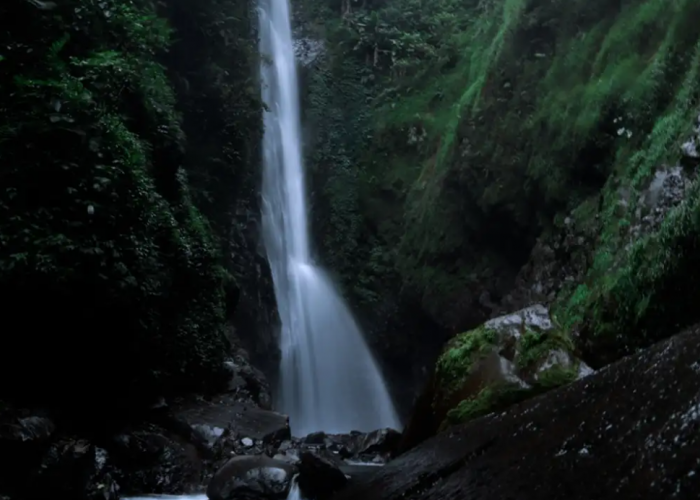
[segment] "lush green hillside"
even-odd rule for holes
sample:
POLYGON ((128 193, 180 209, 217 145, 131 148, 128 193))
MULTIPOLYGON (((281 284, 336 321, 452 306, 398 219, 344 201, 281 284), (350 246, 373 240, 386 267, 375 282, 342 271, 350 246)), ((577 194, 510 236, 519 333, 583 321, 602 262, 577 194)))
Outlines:
MULTIPOLYGON (((323 254, 344 271, 347 288, 364 311, 376 310, 388 294, 401 303, 418 304, 435 326, 458 332, 474 326, 491 311, 482 307, 484 290, 496 304, 514 288, 515 275, 528 258, 537 238, 548 241, 572 224, 587 238, 573 253, 580 253, 585 264, 584 278, 564 286, 554 300, 557 321, 579 336, 578 345, 594 364, 608 361, 659 338, 696 319, 699 220, 698 189, 693 183, 660 224, 639 231, 643 218, 651 209, 642 202, 659 167, 677 165, 682 157, 680 145, 690 137, 698 111, 700 86, 700 33, 696 28, 700 5, 692 0, 567 1, 521 0, 452 1, 393 0, 321 6, 308 0, 300 17, 328 44, 326 56, 313 71, 316 79, 336 80, 342 73, 343 88, 363 89, 370 97, 352 102, 363 107, 361 144, 347 147, 346 126, 359 123, 349 118, 337 123, 336 139, 326 149, 346 156, 322 162, 324 190, 316 190, 320 202, 332 208, 329 219, 317 225, 333 235, 323 254), (343 178, 344 164, 352 166, 353 184, 343 178)), ((682 176, 690 185, 696 164, 684 161, 682 176)), ((576 257, 558 250, 556 258, 568 262, 576 257)), ((312 79, 307 92, 315 96, 318 83, 312 79)), ((342 109, 347 92, 332 101, 342 109)), ((405 339, 395 325, 395 339, 393 345, 405 339)))

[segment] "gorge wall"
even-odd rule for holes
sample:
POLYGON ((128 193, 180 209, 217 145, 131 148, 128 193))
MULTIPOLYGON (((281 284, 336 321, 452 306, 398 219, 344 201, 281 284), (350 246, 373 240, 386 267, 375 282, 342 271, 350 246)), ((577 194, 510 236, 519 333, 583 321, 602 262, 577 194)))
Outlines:
MULTIPOLYGON (((351 302, 388 377, 403 415, 449 340, 491 318, 542 303, 572 354, 595 369, 696 322, 700 187, 696 181, 699 158, 700 35, 694 27, 700 8, 693 0, 570 1, 518 0, 300 0, 293 2, 303 90, 304 132, 316 250, 351 302)), ((0 195, 0 287, 6 296, 1 397, 53 402, 64 408, 112 408, 135 398, 145 403, 160 395, 214 389, 227 381, 223 363, 231 342, 246 348, 255 364, 273 376, 278 362, 275 332, 277 320, 270 277, 258 240, 260 137, 259 60, 252 3, 223 0, 186 1, 20 0, 0 7, 3 30, 0 54, 0 152, 4 190, 0 195)))
POLYGON ((230 340, 248 345, 251 356, 263 366, 276 366, 274 331, 276 316, 267 264, 257 247, 260 122, 262 107, 257 79, 259 57, 253 31, 254 7, 246 3, 209 0, 195 4, 182 2, 68 0, 59 2, 17 1, 0 6, 3 29, 0 56, 0 149, 3 189, 0 199, 0 288, 5 296, 0 398, 18 399, 27 404, 52 404, 63 409, 93 412, 149 403, 157 396, 193 391, 214 391, 229 380, 223 364, 230 340))
POLYGON ((697 321, 697 261, 700 226, 697 182, 700 80, 700 39, 693 20, 700 15, 700 5, 690 0, 669 3, 658 0, 552 2, 537 0, 376 0, 323 2, 304 0, 296 5, 304 68, 304 105, 315 229, 321 258, 332 268, 365 324, 370 342, 381 358, 404 408, 428 373, 445 340, 492 317, 535 303, 547 304, 555 324, 572 336, 575 351, 595 369, 697 321))

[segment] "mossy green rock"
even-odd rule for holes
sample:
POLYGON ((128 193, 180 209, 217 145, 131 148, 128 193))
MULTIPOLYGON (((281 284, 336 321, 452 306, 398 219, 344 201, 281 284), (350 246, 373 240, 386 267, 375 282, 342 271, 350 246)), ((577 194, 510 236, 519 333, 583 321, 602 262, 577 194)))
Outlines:
POLYGON ((553 324, 545 307, 541 305, 535 305, 511 314, 492 319, 476 329, 461 334, 452 339, 438 361, 436 371, 436 386, 433 404, 437 419, 443 426, 468 420, 504 407, 541 392, 570 382, 591 372, 590 368, 573 356, 573 343, 568 334, 553 324))

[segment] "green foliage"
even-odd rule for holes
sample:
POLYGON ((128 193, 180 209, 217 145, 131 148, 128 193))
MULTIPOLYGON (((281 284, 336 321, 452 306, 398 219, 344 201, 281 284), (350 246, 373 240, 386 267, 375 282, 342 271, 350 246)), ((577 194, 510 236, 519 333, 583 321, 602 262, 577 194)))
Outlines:
MULTIPOLYGON (((667 219, 659 233, 632 242, 629 234, 639 197, 657 167, 678 161, 678 147, 690 128, 700 100, 700 35, 693 22, 700 14, 700 5, 692 0, 571 1, 517 0, 438 1, 427 5, 419 0, 389 0, 348 6, 347 2, 325 4, 318 15, 325 16, 330 49, 365 65, 356 76, 372 94, 373 129, 359 155, 342 161, 359 172, 359 198, 348 211, 360 210, 363 226, 371 228, 381 251, 393 261, 391 291, 418 298, 424 310, 452 328, 445 311, 498 274, 523 263, 536 236, 552 230, 554 215, 574 213, 577 226, 596 242, 585 283, 562 292, 556 314, 563 328, 581 332, 582 348, 610 350, 613 357, 645 344, 694 317, 689 306, 698 295, 692 281, 696 240, 695 193, 667 219), (684 294, 671 290, 674 279, 684 294), (679 318, 668 321, 670 309, 679 318)), ((348 245, 348 255, 362 255, 354 261, 356 273, 364 276, 369 249, 348 245)), ((387 291, 387 284, 372 282, 365 289, 387 291)), ((330 149, 339 150, 344 138, 337 138, 330 149)))
POLYGON ((436 367, 437 382, 440 388, 441 394, 448 397, 454 391, 459 390, 465 379, 471 374, 474 363, 478 361, 481 356, 493 350, 498 340, 498 332, 483 325, 475 330, 463 333, 453 338, 449 343, 445 351, 438 360, 436 367))
POLYGON ((574 382, 577 377, 577 369, 573 367, 567 368, 559 365, 555 365, 539 374, 536 383, 531 387, 524 387, 518 384, 505 382, 485 387, 474 396, 460 401, 458 405, 448 411, 445 419, 441 425, 441 430, 451 425, 462 424, 493 412, 501 411, 512 405, 561 386, 574 382))
POLYGON ((556 328, 544 331, 536 331, 527 327, 518 343, 516 358, 516 366, 521 370, 531 367, 544 360, 549 352, 561 350, 567 353, 572 353, 575 347, 571 339, 564 329, 556 328))
POLYGON ((483 389, 474 397, 462 400, 456 407, 450 410, 441 425, 441 429, 470 421, 493 412, 503 410, 509 406, 525 399, 532 394, 531 390, 523 388, 515 384, 504 383, 500 385, 490 386, 483 389))
POLYGON ((360 65, 349 63, 338 65, 328 54, 317 61, 313 70, 303 70, 306 112, 304 121, 312 139, 309 144, 306 161, 310 165, 311 187, 315 191, 313 212, 314 232, 329 265, 347 283, 356 281, 353 258, 357 255, 362 229, 359 202, 359 180, 361 172, 353 158, 357 157, 362 141, 368 130, 368 111, 366 92, 358 80, 360 65))
MULTIPOLYGON (((35 380, 20 392, 64 404, 111 404, 128 395, 135 398, 185 390, 215 389, 223 379, 225 302, 224 285, 229 276, 222 265, 221 233, 214 232, 208 219, 200 211, 190 177, 202 172, 191 169, 176 94, 164 53, 173 46, 172 26, 145 1, 69 0, 50 12, 38 11, 28 2, 21 2, 21 8, 0 7, 6 29, 3 36, 4 57, 0 82, 0 157, 3 165, 0 175, 5 188, 0 197, 0 286, 7 294, 7 337, 16 339, 12 349, 3 349, 2 366, 25 366, 12 376, 35 380), (101 393, 86 398, 87 378, 99 377, 101 393)), ((3 393, 17 389, 3 385, 3 393)))

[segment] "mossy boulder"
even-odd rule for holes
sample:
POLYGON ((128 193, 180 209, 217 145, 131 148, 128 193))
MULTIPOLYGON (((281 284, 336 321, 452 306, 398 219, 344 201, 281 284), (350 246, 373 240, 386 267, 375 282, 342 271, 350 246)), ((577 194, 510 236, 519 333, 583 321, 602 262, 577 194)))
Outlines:
POLYGON ((458 335, 451 340, 437 362, 433 404, 436 420, 442 427, 466 421, 491 412, 555 387, 568 383, 591 372, 589 367, 574 356, 574 345, 570 336, 551 321, 548 309, 538 304, 513 313, 492 319, 475 329, 458 335))

